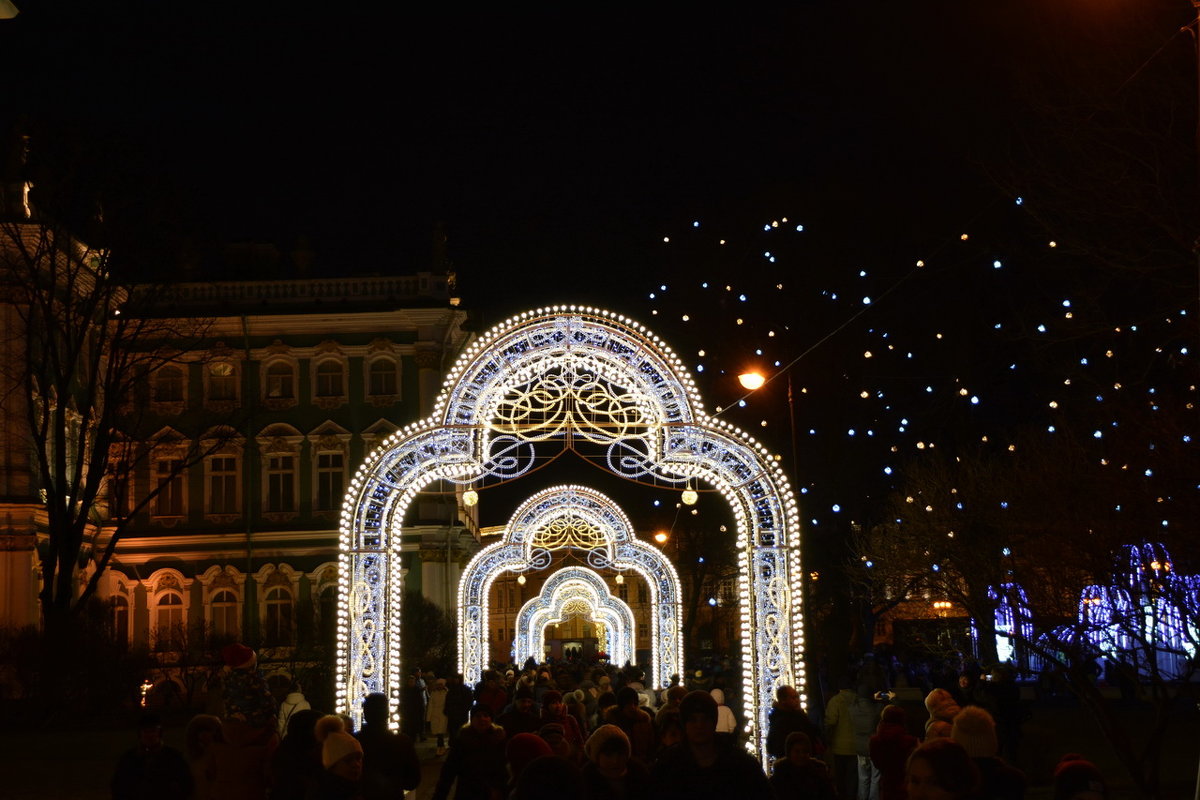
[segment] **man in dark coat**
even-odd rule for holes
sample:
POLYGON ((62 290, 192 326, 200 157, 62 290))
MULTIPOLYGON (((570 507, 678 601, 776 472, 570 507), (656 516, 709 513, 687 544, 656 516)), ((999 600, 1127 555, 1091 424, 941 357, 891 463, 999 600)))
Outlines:
POLYGON ((363 704, 363 726, 355 736, 363 747, 362 795, 367 800, 380 800, 403 797, 403 792, 417 788, 421 779, 421 767, 411 738, 403 733, 392 732, 388 727, 388 702, 385 694, 373 693, 365 698, 363 704))
POLYGON ((785 756, 786 741, 790 733, 798 731, 808 734, 815 754, 820 755, 824 749, 817 729, 802 707, 799 692, 789 685, 780 685, 776 691, 776 700, 768 716, 767 750, 770 755, 780 758, 785 756))
POLYGON ((654 797, 672 800, 728 800, 733 797, 742 800, 773 800, 774 794, 759 762, 742 748, 732 736, 716 734, 718 712, 716 702, 707 692, 695 691, 685 697, 680 706, 680 714, 684 727, 684 741, 666 749, 660 755, 652 770, 655 787, 654 797))
POLYGON ((525 685, 516 690, 512 706, 508 709, 496 720, 496 724, 503 728, 506 734, 510 738, 520 733, 537 733, 543 723, 538 713, 534 708, 534 691, 525 685))
POLYGON ((455 800, 491 800, 504 794, 507 782, 505 744, 506 740, 504 729, 493 724, 491 707, 477 702, 470 709, 470 721, 453 738, 447 759, 442 768, 432 800, 447 800, 452 787, 457 783, 455 800))
POLYGON ((111 781, 112 800, 185 800, 191 796, 193 785, 192 772, 180 751, 163 743, 161 721, 156 714, 146 714, 141 719, 138 731, 138 744, 124 753, 120 758, 111 781))
POLYGON ((447 720, 447 730, 451 741, 460 728, 468 722, 469 710, 473 700, 473 693, 470 688, 465 685, 463 675, 459 673, 449 677, 444 709, 447 720))

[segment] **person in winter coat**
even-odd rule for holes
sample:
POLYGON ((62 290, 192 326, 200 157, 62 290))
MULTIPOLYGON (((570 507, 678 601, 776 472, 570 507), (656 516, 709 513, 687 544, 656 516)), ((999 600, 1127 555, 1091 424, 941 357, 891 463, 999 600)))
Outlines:
POLYGON ((861 701, 856 692, 851 688, 852 682, 844 678, 839 685, 839 692, 828 703, 825 710, 824 723, 833 759, 834 780, 839 796, 843 800, 852 800, 858 796, 858 752, 852 710, 861 701))
POLYGON ((637 691, 631 687, 625 686, 620 689, 616 696, 616 704, 604 713, 603 720, 605 724, 613 724, 622 729, 630 740, 632 756, 648 765, 655 754, 655 734, 653 722, 649 714, 638 706, 640 698, 637 691))
POLYGON ((906 800, 905 779, 905 769, 908 758, 918 745, 918 738, 908 733, 906 715, 902 706, 888 705, 883 710, 875 734, 870 738, 869 747, 870 758, 879 774, 879 800, 906 800))
POLYGON ((461 672, 452 676, 447 683, 447 692, 444 706, 444 710, 447 720, 447 731, 451 739, 467 722, 470 708, 473 701, 473 692, 465 683, 461 672))
POLYGON ((371 693, 365 698, 363 704, 363 727, 355 736, 363 748, 364 763, 361 787, 363 796, 367 800, 390 800, 397 797, 402 797, 404 792, 417 788, 421 779, 421 768, 412 740, 407 735, 391 731, 388 726, 389 705, 386 695, 379 693, 371 693))
POLYGON ((786 750, 787 755, 775 761, 770 783, 777 800, 835 800, 836 794, 827 766, 824 762, 812 756, 812 742, 808 735, 801 731, 795 731, 788 735, 786 750))
POLYGON ((321 744, 316 741, 314 732, 316 723, 323 715, 312 708, 294 712, 289 718, 287 731, 280 744, 273 754, 270 763, 270 800, 304 800, 311 786, 317 783, 323 768, 321 761, 321 744))
POLYGON ((718 712, 717 733, 734 734, 737 729, 737 723, 736 718, 732 711, 725 703, 724 690, 717 688, 710 690, 710 694, 716 702, 718 706, 718 712))
POLYGON ((425 720, 429 723, 429 733, 436 738, 436 755, 441 756, 445 754, 445 739, 448 728, 448 718, 445 709, 448 692, 447 681, 442 678, 437 678, 430 688, 425 720))
POLYGON ((925 698, 925 705, 930 715, 925 727, 925 741, 936 738, 945 738, 950 736, 953 718, 962 710, 954 697, 946 689, 936 688, 925 698))
POLYGON ((268 727, 254 727, 240 719, 222 719, 220 739, 213 742, 210 747, 213 763, 212 796, 221 800, 260 800, 266 793, 270 780, 270 766, 279 743, 278 735, 273 724, 268 727))
POLYGON ((364 753, 360 742, 346 731, 342 717, 335 715, 327 715, 319 719, 314 730, 315 737, 321 745, 323 771, 318 776, 316 784, 310 788, 306 800, 362 800, 362 782, 364 766, 364 753))
POLYGON ((312 708, 303 693, 301 686, 298 682, 293 681, 288 694, 279 706, 278 713, 278 734, 281 739, 285 736, 289 719, 293 713, 312 708))
POLYGON ((571 749, 571 755, 569 759, 576 764, 582 764, 584 745, 584 739, 576 718, 567 712, 560 693, 556 690, 549 690, 543 694, 541 718, 542 726, 548 723, 557 723, 563 727, 564 737, 571 749))
POLYGON ((979 773, 975 765, 961 745, 947 738, 936 737, 919 746, 910 756, 906 770, 906 785, 908 800, 973 800, 979 785, 979 773))
POLYGON ((705 691, 693 691, 681 701, 680 713, 684 728, 685 740, 662 752, 652 770, 656 797, 668 800, 725 800, 736 797, 742 800, 773 800, 772 790, 759 762, 729 736, 717 735, 716 730, 718 714, 716 701, 705 691))
POLYGON ((585 746, 587 761, 582 769, 583 800, 650 800, 652 787, 650 773, 644 765, 631 758, 630 742, 625 734, 619 727, 612 725, 602 725, 588 739, 585 746))
POLYGON ((190 797, 192 790, 192 775, 187 762, 179 751, 163 742, 161 721, 156 714, 145 714, 139 722, 138 733, 138 744, 121 755, 112 778, 110 786, 113 800, 145 800, 149 798, 190 797))
POLYGON ((997 757, 998 741, 994 720, 988 711, 980 707, 967 706, 956 715, 952 724, 951 739, 962 745, 974 762, 981 775, 981 787, 976 800, 1023 800, 1027 783, 1025 775, 1020 771, 1010 766, 997 757))
POLYGON ((787 685, 780 685, 776 690, 776 699, 768 716, 767 750, 770 755, 780 758, 786 756, 786 741, 790 733, 797 731, 804 732, 810 737, 815 755, 821 755, 824 749, 818 730, 802 707, 800 695, 796 689, 787 685))
POLYGON ((453 786, 456 800, 496 800, 503 797, 507 781, 505 746, 506 736, 503 728, 492 723, 492 707, 478 701, 470 709, 470 721, 453 737, 447 758, 442 767, 432 800, 447 800, 453 786))
POLYGON ((196 800, 210 800, 212 796, 212 785, 214 777, 214 767, 211 747, 212 743, 221 739, 221 721, 216 715, 198 714, 189 721, 185 732, 186 746, 186 755, 192 774, 194 787, 193 796, 196 800))
POLYGON ((879 800, 879 773, 870 760, 870 739, 875 734, 880 716, 879 705, 861 684, 856 692, 857 698, 850 708, 850 716, 854 732, 857 772, 857 800, 879 800))
POLYGON ((257 657, 255 651, 239 643, 231 643, 220 651, 225 664, 222 677, 222 686, 225 718, 240 721, 253 728, 267 728, 276 733, 277 705, 257 665, 257 657))

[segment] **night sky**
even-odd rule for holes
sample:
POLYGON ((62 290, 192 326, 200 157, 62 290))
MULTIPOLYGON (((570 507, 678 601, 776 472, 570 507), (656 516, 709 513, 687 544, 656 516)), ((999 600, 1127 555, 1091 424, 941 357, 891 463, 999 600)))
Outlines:
MULTIPOLYGON (((739 396, 731 377, 749 364, 773 371, 806 354, 759 398, 723 413, 791 458, 784 384, 789 373, 796 393, 796 458, 812 530, 874 519, 897 471, 919 444, 1000 441, 1021 426, 1052 433, 1051 396, 1066 374, 1103 357, 1115 325, 1167 326, 1122 347, 1183 360, 1179 343, 1195 336, 1195 59, 1185 2, 918 2, 813 2, 738 11, 555 9, 536 14, 321 10, 275 14, 238 7, 185 15, 121 2, 82 12, 19 2, 23 14, 0 25, 4 125, 31 120, 38 168, 71 163, 84 183, 99 185, 114 224, 153 235, 157 260, 168 271, 175 253, 200 277, 229 274, 221 249, 230 242, 270 242, 285 255, 263 277, 297 277, 288 255, 302 240, 316 255, 310 274, 404 274, 431 268, 433 231, 441 225, 465 302, 481 329, 521 310, 559 301, 603 305, 643 320, 697 367, 710 406, 728 405, 739 396)), ((1165 365, 1132 355, 1121 360, 1148 391, 1165 365)))

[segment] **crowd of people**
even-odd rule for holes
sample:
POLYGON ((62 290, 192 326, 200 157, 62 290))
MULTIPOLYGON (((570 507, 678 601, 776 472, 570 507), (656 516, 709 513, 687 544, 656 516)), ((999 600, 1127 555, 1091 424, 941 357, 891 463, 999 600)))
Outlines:
MULTIPOLYGON (((226 648, 221 715, 196 715, 188 724, 186 754, 162 743, 160 722, 151 716, 144 720, 137 745, 122 757, 112 781, 114 800, 150 797, 207 800, 302 800, 398 798, 419 786, 423 775, 415 744, 428 740, 440 765, 432 800, 496 800, 677 798, 859 800, 1022 800, 1026 777, 1000 756, 1018 740, 1005 730, 995 699, 1006 693, 982 691, 968 676, 954 686, 931 688, 924 701, 928 715, 922 726, 895 702, 879 664, 869 661, 845 678, 819 718, 808 714, 795 687, 779 686, 769 717, 766 746, 771 758, 769 774, 745 746, 743 721, 725 701, 727 690, 720 674, 699 671, 687 683, 677 676, 662 691, 648 689, 638 667, 525 664, 521 669, 491 670, 474 686, 465 685, 460 674, 441 678, 417 670, 407 678, 401 698, 401 732, 388 730, 388 698, 374 693, 363 701, 361 729, 353 732, 350 719, 310 709, 297 686, 277 705, 256 665, 253 651, 238 644, 226 648)), ((1104 800, 1107 788, 1098 770, 1081 756, 1069 753, 1056 769, 1054 800, 1104 800)))

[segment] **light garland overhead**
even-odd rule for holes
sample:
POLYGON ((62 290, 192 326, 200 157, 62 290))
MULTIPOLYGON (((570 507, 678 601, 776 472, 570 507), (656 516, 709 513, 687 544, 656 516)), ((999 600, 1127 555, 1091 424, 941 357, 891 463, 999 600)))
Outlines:
MULTIPOLYGON (((430 418, 409 425, 384 441, 362 464, 348 490, 340 525, 337 709, 357 719, 366 693, 380 691, 389 695, 392 723, 398 723, 402 578, 399 542, 403 516, 421 489, 438 480, 477 486, 482 479, 512 479, 530 471, 540 442, 578 440, 604 449, 604 464, 618 476, 679 486, 703 482, 720 493, 731 506, 738 554, 744 688, 750 748, 765 761, 766 720, 776 686, 786 683, 806 692, 798 512, 789 482, 767 449, 736 427, 705 412, 689 372, 667 345, 632 319, 593 307, 570 305, 539 309, 515 316, 486 333, 456 361, 430 418)), ((460 644, 474 660, 484 648, 480 603, 465 620, 473 633, 460 632, 460 644)), ((657 560, 648 550, 631 548, 626 566, 600 549, 616 568, 652 574, 657 560)), ((517 563, 489 564, 486 574, 516 567, 517 563)), ((683 644, 661 630, 665 620, 656 616, 660 639, 683 644)))

